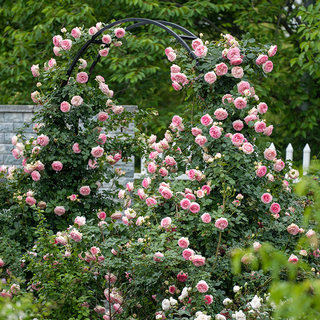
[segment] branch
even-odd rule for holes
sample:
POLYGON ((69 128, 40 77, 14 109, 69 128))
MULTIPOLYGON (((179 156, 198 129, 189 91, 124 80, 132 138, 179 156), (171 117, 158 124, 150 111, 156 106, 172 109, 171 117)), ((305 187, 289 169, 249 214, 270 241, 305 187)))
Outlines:
POLYGON ((201 19, 206 22, 212 26, 217 32, 222 33, 224 32, 219 28, 210 20, 206 18, 201 19))

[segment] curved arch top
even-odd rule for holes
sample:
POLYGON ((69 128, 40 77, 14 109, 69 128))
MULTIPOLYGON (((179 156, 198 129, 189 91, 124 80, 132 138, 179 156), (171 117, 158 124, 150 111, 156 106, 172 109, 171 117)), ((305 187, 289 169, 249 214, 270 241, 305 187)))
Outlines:
MULTIPOLYGON (((96 40, 98 36, 102 34, 105 31, 117 25, 128 22, 136 22, 125 29, 127 30, 131 30, 144 25, 154 25, 160 27, 166 31, 178 41, 186 50, 193 60, 197 58, 197 57, 189 46, 186 42, 186 40, 193 40, 198 37, 185 28, 181 26, 174 23, 160 20, 153 20, 145 18, 126 18, 111 23, 100 29, 97 33, 93 35, 91 39, 87 41, 74 58, 70 66, 67 71, 67 77, 70 76, 77 62, 85 52, 91 44, 102 44, 102 41, 96 40), (176 29, 184 33, 183 35, 179 35, 174 31, 170 28, 176 29)), ((101 56, 98 54, 95 60, 92 64, 89 69, 89 74, 91 73, 98 62, 101 56)), ((67 80, 65 80, 62 84, 62 86, 66 86, 67 80)))

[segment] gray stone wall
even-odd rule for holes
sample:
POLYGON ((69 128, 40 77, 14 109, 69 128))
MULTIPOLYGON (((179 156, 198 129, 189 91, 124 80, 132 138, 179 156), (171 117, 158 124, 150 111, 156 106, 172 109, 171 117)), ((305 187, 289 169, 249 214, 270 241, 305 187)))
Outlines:
MULTIPOLYGON (((36 107, 32 105, 0 105, 0 165, 12 166, 11 165, 21 166, 21 159, 17 160, 12 156, 11 151, 13 147, 11 143, 11 137, 17 133, 18 129, 24 126, 24 123, 29 124, 25 131, 27 138, 32 137, 34 133, 32 129, 33 125, 31 121, 36 107)), ((126 175, 120 178, 120 182, 124 184, 134 179, 134 159, 132 158, 130 162, 126 163, 119 161, 116 166, 120 168, 126 172, 126 175)), ((130 123, 128 128, 124 128, 122 132, 132 135, 134 134, 134 123, 130 123)), ((136 106, 124 106, 126 110, 133 112, 138 109, 136 106)), ((109 132, 108 136, 115 136, 119 132, 109 132)))

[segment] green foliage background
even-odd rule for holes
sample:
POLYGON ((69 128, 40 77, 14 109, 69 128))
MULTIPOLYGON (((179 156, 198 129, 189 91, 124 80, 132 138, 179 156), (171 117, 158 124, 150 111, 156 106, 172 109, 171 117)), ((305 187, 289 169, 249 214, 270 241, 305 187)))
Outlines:
MULTIPOLYGON (((36 80, 31 76, 30 66, 53 56, 51 39, 63 26, 69 30, 73 27, 95 25, 97 21, 107 22, 128 17, 141 17, 174 22, 186 27, 197 35, 202 31, 205 39, 219 39, 220 33, 230 33, 240 39, 247 33, 261 43, 277 44, 279 49, 275 61, 274 75, 258 88, 259 95, 266 97, 271 111, 269 119, 275 126, 273 137, 277 147, 283 150, 290 141, 295 148, 296 160, 301 159, 300 155, 304 146, 308 141, 314 154, 319 153, 320 133, 319 135, 320 101, 319 87, 320 81, 320 1, 300 0, 214 0, 172 0, 89 0, 85 1, 77 0, 38 1, 32 0, 2 0, 0 10, 0 68, 0 104, 31 104, 30 93, 36 80)), ((164 48, 170 44, 171 39, 161 28, 150 26, 146 26, 135 30, 136 42, 125 55, 108 57, 105 63, 97 66, 116 93, 116 97, 122 104, 135 104, 142 108, 157 108, 160 116, 144 126, 149 132, 163 133, 172 115, 183 111, 183 96, 173 91, 168 74, 170 65, 163 52, 164 48)))

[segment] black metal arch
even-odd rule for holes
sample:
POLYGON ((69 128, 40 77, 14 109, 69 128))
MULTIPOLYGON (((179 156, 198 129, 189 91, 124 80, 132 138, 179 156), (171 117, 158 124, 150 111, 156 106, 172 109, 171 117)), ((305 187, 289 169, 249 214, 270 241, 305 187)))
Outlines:
MULTIPOLYGON (((67 71, 67 79, 70 76, 75 66, 78 61, 88 48, 92 44, 103 44, 102 41, 96 40, 98 36, 102 34, 104 31, 109 29, 116 25, 128 22, 136 22, 128 27, 125 29, 129 31, 135 28, 145 25, 155 25, 165 30, 177 40, 188 52, 192 59, 196 59, 197 58, 194 53, 185 40, 193 40, 197 38, 194 34, 185 28, 174 23, 169 22, 160 20, 154 20, 143 18, 125 18, 127 19, 122 19, 109 24, 97 32, 91 39, 87 41, 74 58, 70 66, 67 71), (169 27, 176 29, 184 33, 185 34, 179 35, 169 27)), ((94 68, 100 59, 99 53, 96 58, 91 65, 89 69, 89 74, 91 74, 94 68)), ((67 83, 66 79, 62 84, 64 87, 67 83)))

